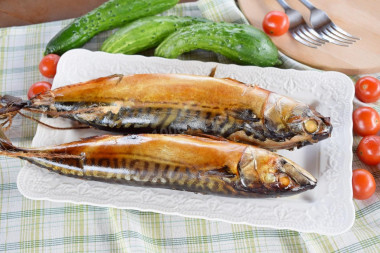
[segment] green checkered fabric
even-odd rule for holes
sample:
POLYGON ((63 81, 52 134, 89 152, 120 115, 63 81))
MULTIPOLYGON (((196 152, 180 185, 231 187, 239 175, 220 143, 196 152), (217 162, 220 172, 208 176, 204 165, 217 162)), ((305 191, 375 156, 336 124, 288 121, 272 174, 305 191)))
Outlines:
MULTIPOLYGON (((370 199, 363 201, 355 201, 356 213, 356 221, 351 230, 341 235, 330 237, 317 234, 298 233, 294 231, 263 228, 240 225, 147 212, 43 201, 28 200, 17 191, 16 178, 23 164, 20 160, 0 156, 0 252, 166 252, 375 252, 380 252, 380 189, 370 199)), ((51 37, 71 21, 67 20, 28 26, 0 29, 0 93, 26 98, 26 91, 32 83, 45 79, 39 74, 38 67, 45 46, 51 37)), ((182 4, 165 13, 186 16, 201 16, 218 21, 222 20, 240 23, 247 22, 238 9, 233 0, 202 0, 196 3, 182 4)), ((23 118, 17 117, 7 134, 16 145, 29 147, 36 128, 35 123, 23 118)), ((186 54, 185 59, 201 59, 207 61, 226 60, 210 53, 186 54)), ((106 32, 97 36, 84 47, 91 50, 98 50, 102 42, 111 32, 106 32)), ((354 156, 353 168, 363 167, 372 172, 379 186, 380 170, 375 167, 367 167, 354 156)), ((282 55, 285 68, 307 69, 309 68, 282 55)), ((355 137, 353 151, 360 139, 355 137)), ((359 77, 351 77, 355 80, 359 77)))

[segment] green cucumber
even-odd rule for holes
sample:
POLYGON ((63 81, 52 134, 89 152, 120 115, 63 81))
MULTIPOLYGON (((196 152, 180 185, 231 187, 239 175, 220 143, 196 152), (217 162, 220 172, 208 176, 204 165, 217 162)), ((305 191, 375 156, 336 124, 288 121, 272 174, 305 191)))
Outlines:
POLYGON ((253 27, 248 25, 225 23, 202 23, 185 27, 180 29, 166 38, 155 50, 155 56, 170 58, 176 58, 183 53, 198 49, 209 50, 218 53, 239 64, 263 66, 264 67, 277 65, 281 63, 278 57, 278 51, 276 47, 269 37, 263 32, 253 27))
POLYGON ((81 47, 98 33, 115 28, 142 17, 154 15, 164 11, 174 6, 180 0, 110 0, 85 15, 74 20, 73 22, 63 29, 54 37, 48 42, 44 55, 52 53, 60 55, 71 49, 81 47))
POLYGON ((121 28, 107 39, 102 45, 101 50, 110 53, 115 53, 134 54, 157 46, 168 36, 180 28, 183 27, 198 23, 210 22, 209 20, 200 18, 169 16, 152 16, 139 19, 121 28))

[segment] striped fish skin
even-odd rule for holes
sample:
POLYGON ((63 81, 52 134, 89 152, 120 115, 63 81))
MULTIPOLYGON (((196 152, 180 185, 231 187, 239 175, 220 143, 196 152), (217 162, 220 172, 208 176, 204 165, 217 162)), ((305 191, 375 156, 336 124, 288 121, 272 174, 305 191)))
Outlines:
POLYGON ((47 111, 51 116, 60 115, 103 130, 126 133, 153 133, 204 134, 218 136, 231 140, 255 145, 269 149, 291 149, 320 141, 330 136, 332 129, 329 119, 310 109, 307 105, 255 86, 247 85, 231 79, 221 79, 201 76, 170 74, 138 74, 128 76, 116 75, 97 79, 82 83, 62 87, 38 96, 31 100, 29 107, 47 111))
POLYGON ((250 197, 254 198, 283 196, 296 194, 315 187, 316 179, 306 171, 289 160, 269 151, 244 144, 185 135, 166 135, 143 134, 139 135, 117 136, 103 136, 87 138, 80 141, 50 147, 34 149, 20 149, 6 143, 0 146, 3 150, 1 154, 24 159, 36 165, 64 175, 87 179, 137 186, 154 187, 216 195, 238 197, 250 197))

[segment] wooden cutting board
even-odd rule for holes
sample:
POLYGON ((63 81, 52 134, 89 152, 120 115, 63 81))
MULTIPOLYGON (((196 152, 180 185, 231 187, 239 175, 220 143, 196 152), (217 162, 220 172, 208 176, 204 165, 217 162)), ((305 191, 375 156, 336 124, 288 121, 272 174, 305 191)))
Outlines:
MULTIPOLYGON (((284 35, 276 37, 271 37, 274 42, 281 52, 297 61, 318 69, 339 71, 349 75, 366 74, 376 73, 380 72, 380 2, 375 0, 371 1, 351 0, 312 0, 312 4, 326 12, 336 25, 353 35, 360 37, 361 40, 347 47, 339 46, 329 43, 315 49, 305 46, 298 42, 288 33, 284 35)), ((239 7, 252 25, 262 30, 262 21, 266 13, 275 10, 284 11, 280 5, 274 0, 238 0, 239 7)), ((298 0, 287 0, 288 4, 293 8, 301 12, 307 22, 309 21, 309 10, 298 0)))

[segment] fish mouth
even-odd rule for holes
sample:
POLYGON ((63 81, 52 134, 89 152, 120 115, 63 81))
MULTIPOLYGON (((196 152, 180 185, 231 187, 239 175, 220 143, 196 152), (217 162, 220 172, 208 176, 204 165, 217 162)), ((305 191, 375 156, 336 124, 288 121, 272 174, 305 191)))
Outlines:
POLYGON ((330 121, 330 118, 328 117, 320 117, 320 119, 323 123, 322 130, 317 133, 314 135, 313 135, 312 139, 317 141, 321 141, 330 137, 331 137, 331 132, 332 134, 333 127, 330 121))
POLYGON ((317 184, 317 179, 307 171, 298 165, 291 161, 285 158, 286 163, 283 167, 285 173, 294 181, 299 185, 297 187, 292 190, 296 191, 303 191, 315 188, 317 184))
POLYGON ((332 134, 333 127, 330 122, 330 118, 328 117, 321 117, 320 120, 321 120, 323 125, 320 127, 320 131, 317 132, 313 134, 310 134, 309 137, 305 140, 301 141, 297 143, 297 148, 300 148, 305 146, 314 144, 331 137, 331 132, 332 134))

